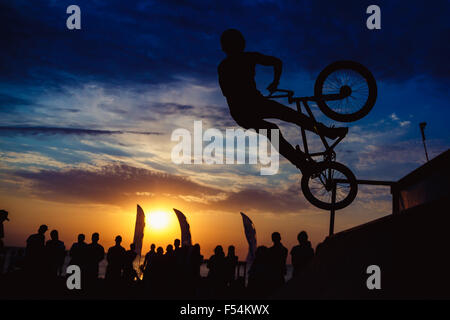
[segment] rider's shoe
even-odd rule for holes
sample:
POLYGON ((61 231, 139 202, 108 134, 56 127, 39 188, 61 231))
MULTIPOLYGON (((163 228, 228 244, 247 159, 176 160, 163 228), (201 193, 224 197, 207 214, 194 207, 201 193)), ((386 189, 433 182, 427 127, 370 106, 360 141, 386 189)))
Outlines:
POLYGON ((333 140, 339 137, 345 137, 348 132, 348 127, 333 127, 335 126, 329 127, 325 126, 323 123, 319 123, 318 125, 314 127, 316 133, 321 134, 333 140))

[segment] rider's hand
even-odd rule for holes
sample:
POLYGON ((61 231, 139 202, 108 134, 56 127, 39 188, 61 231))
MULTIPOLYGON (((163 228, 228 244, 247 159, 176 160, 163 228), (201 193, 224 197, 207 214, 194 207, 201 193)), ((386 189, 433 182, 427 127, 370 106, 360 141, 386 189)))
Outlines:
POLYGON ((278 85, 279 83, 274 81, 274 82, 271 83, 267 88, 267 90, 271 93, 272 93, 277 90, 278 85))

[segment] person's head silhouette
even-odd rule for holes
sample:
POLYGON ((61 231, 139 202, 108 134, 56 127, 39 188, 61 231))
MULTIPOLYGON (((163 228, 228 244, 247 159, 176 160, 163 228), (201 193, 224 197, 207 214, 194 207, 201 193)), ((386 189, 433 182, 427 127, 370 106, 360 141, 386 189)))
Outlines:
POLYGON ((38 233, 41 234, 45 234, 45 233, 48 229, 47 225, 41 225, 38 230, 38 233))
POLYGON ((218 245, 214 250, 215 255, 218 255, 223 256, 224 254, 223 247, 220 245, 218 245))
POLYGON ((93 232, 91 239, 92 239, 92 243, 98 243, 99 239, 99 233, 95 232, 94 234, 93 232))
POLYGON ((235 256, 235 247, 232 245, 231 244, 228 248, 228 256, 235 256))
POLYGON ((4 221, 9 221, 8 215, 8 211, 4 210, 0 210, 0 223, 2 223, 4 221))
POLYGON ((134 245, 136 244, 132 243, 130 245, 130 249, 131 251, 135 251, 136 246, 134 245))
POLYGON ((175 249, 178 249, 179 248, 181 243, 180 240, 181 239, 175 239, 174 241, 174 245, 175 249))
POLYGON ((196 244, 194 244, 192 252, 196 254, 200 254, 200 246, 197 242, 196 244))
POLYGON ((50 234, 51 239, 54 240, 58 240, 59 237, 58 232, 57 230, 52 230, 50 234))
POLYGON ((245 40, 241 32, 235 29, 228 29, 222 33, 220 41, 221 41, 221 46, 223 51, 228 55, 230 55, 238 53, 243 52, 245 48, 245 40))
POLYGON ((162 255, 164 252, 162 247, 158 247, 157 249, 157 253, 158 255, 162 255))
POLYGON ((281 241, 281 236, 279 232, 276 232, 272 233, 272 240, 274 244, 279 244, 281 241))
POLYGON ((173 247, 170 243, 169 245, 167 245, 166 249, 166 253, 170 253, 169 254, 173 252, 173 247))
POLYGON ((151 248, 150 246, 151 251, 155 251, 156 245, 155 244, 151 244, 151 248))
POLYGON ((78 242, 80 243, 84 242, 85 238, 85 235, 83 234, 79 234, 78 237, 78 242))
POLYGON ((122 241, 122 238, 119 234, 118 237, 117 235, 115 239, 116 245, 120 246, 118 245, 120 245, 122 241))
POLYGON ((298 234, 297 238, 299 243, 300 244, 304 243, 308 241, 308 236, 306 232, 307 231, 302 231, 298 234))

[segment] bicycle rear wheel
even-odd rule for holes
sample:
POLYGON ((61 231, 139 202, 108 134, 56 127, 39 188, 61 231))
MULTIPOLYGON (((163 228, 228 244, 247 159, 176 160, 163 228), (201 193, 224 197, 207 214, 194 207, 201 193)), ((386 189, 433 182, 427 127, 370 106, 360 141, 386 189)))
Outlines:
POLYGON ((345 95, 345 98, 338 100, 318 100, 317 104, 321 111, 331 119, 342 122, 350 122, 358 120, 362 118, 368 114, 374 105, 377 97, 377 87, 375 79, 369 70, 359 63, 351 61, 337 61, 326 67, 319 75, 315 83, 314 92, 316 97, 329 94, 338 94, 345 95))
POLYGON ((307 173, 302 176, 301 185, 302 190, 305 197, 311 204, 321 209, 330 210, 332 206, 332 187, 333 183, 336 183, 336 189, 335 210, 343 209, 352 203, 357 194, 358 188, 356 178, 350 169, 341 163, 335 162, 322 162, 318 164, 319 170, 307 173), (336 179, 343 180, 338 182, 336 179))

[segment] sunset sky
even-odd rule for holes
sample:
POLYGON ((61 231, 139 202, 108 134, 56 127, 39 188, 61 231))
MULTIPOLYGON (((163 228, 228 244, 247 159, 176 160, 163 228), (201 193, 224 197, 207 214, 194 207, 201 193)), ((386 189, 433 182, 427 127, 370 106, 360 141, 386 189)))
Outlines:
MULTIPOLYGON (((10 212, 10 222, 5 222, 5 245, 24 246, 26 238, 42 224, 58 230, 67 248, 75 241, 77 233, 100 233, 100 242, 106 247, 112 245, 115 235, 122 234, 126 248, 132 240, 137 203, 147 212, 161 211, 169 213, 168 227, 158 230, 148 227, 144 238, 144 251, 153 243, 164 247, 181 234, 172 207, 184 212, 191 226, 193 242, 201 245, 203 254, 209 258, 215 245, 235 245, 239 256, 243 259, 248 251, 239 211, 245 213, 254 221, 259 244, 270 245, 270 233, 278 230, 286 247, 293 247, 298 231, 307 230, 314 246, 327 235, 329 214, 310 205, 301 194, 300 172, 283 159, 277 175, 260 176, 260 165, 177 165, 171 162, 171 133, 178 128, 193 130, 194 120, 202 120, 204 128, 226 129, 236 127, 217 82, 217 66, 224 57, 220 49, 220 33, 231 27, 241 30, 247 41, 247 50, 276 56, 284 61, 280 87, 292 89, 299 95, 313 95, 314 80, 323 67, 336 60, 355 60, 369 67, 377 81, 379 94, 375 107, 365 119, 350 124, 349 134, 337 149, 337 160, 351 168, 359 179, 397 180, 424 163, 425 159, 418 123, 426 120, 427 147, 431 158, 448 149, 450 144, 449 108, 450 50, 449 46, 448 1, 419 2, 376 1, 382 11, 382 30, 370 31, 365 27, 367 1, 281 1, 99 1, 10 1, 0 0, 0 33, 3 39, 0 54, 0 207, 10 212), (73 3, 81 7, 81 30, 67 30, 65 9, 73 3)), ((336 215, 336 231, 343 230, 391 213, 389 188, 361 186, 356 202, 336 215)), ((257 67, 257 84, 261 91, 272 81, 272 68, 257 67)), ((299 128, 277 122, 288 140, 300 144, 299 128)), ((326 119, 315 107, 319 120, 328 124, 341 125, 326 119)))

